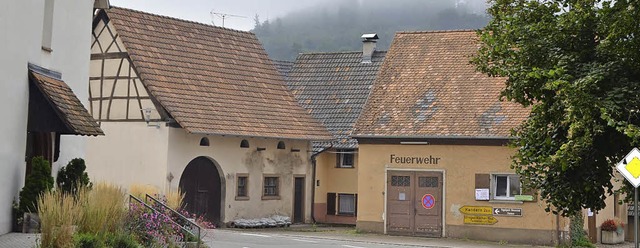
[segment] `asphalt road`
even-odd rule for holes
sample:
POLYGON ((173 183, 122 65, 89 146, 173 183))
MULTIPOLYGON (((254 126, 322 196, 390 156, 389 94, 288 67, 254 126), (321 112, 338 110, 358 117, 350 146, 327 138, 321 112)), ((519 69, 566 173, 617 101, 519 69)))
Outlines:
POLYGON ((323 248, 381 248, 385 247, 389 248, 414 247, 410 246, 383 244, 379 244, 367 242, 357 241, 338 240, 299 235, 290 235, 274 233, 265 233, 245 232, 229 230, 222 230, 218 229, 208 233, 205 240, 211 240, 210 247, 221 248, 272 248, 279 247, 288 248, 300 247, 323 248))

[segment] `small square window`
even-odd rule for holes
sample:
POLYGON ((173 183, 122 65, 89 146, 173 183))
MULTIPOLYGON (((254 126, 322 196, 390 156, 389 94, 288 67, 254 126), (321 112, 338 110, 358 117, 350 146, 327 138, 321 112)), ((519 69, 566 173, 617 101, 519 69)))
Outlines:
POLYGON ((354 168, 354 154, 355 150, 339 149, 336 154, 337 158, 336 165, 337 168, 354 168))
POLYGON ((248 177, 246 176, 238 176, 237 181, 237 197, 248 197, 247 189, 248 183, 248 177))
POLYGON ((266 197, 275 197, 279 196, 279 178, 277 177, 265 177, 264 179, 263 192, 263 196, 266 197))
POLYGON ((356 199, 357 199, 355 194, 338 194, 338 214, 343 215, 355 215, 356 211, 356 199))
POLYGON ((514 174, 507 174, 503 175, 493 175, 492 179, 493 183, 492 184, 492 188, 493 198, 497 200, 514 200, 516 195, 521 194, 521 186, 519 176, 514 174))

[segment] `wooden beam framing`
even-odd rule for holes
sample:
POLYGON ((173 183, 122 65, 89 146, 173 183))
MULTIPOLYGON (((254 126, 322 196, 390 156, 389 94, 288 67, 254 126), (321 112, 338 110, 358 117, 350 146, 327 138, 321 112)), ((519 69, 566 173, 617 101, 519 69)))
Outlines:
POLYGON ((110 59, 118 59, 129 58, 129 56, 127 52, 116 52, 112 53, 95 54, 91 54, 91 60, 98 60, 103 59, 101 60, 110 59))

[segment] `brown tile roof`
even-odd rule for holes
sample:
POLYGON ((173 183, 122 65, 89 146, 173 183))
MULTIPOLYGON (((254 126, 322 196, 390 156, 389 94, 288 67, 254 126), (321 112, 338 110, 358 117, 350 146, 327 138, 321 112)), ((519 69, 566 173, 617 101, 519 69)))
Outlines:
POLYGON ((397 33, 375 82, 374 88, 366 106, 355 127, 354 136, 365 137, 433 137, 504 138, 508 137, 511 129, 518 126, 528 115, 529 111, 516 103, 499 101, 499 95, 505 84, 505 78, 491 78, 475 70, 475 66, 468 62, 479 47, 477 35, 474 31, 437 31, 435 32, 405 32, 397 33))
POLYGON ((358 147, 357 140, 349 138, 353 129, 354 125, 366 102, 379 69, 385 57, 386 52, 378 51, 374 52, 370 63, 362 63, 362 51, 358 52, 316 53, 306 53, 298 55, 294 66, 287 78, 287 84, 294 94, 301 105, 309 111, 315 118, 323 123, 335 138, 332 142, 314 142, 314 150, 318 151, 328 146, 340 149, 353 149, 358 147))
POLYGON ((291 93, 287 90, 282 77, 253 33, 239 31, 126 9, 113 7, 107 13, 124 44, 143 83, 152 95, 184 129, 192 133, 299 139, 330 139, 328 132, 301 107, 297 103, 291 93))
POLYGON ((84 107, 68 85, 61 80, 44 75, 30 69, 30 81, 36 85, 38 89, 42 92, 44 96, 56 113, 56 114, 73 134, 86 135, 104 135, 98 124, 84 107))

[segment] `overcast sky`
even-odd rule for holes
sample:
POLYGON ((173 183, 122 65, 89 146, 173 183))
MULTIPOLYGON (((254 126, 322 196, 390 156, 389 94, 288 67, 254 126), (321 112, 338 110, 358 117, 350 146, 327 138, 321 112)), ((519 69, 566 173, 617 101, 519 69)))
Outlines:
POLYGON ((232 15, 243 16, 247 18, 229 16, 225 17, 225 27, 242 30, 249 30, 253 28, 255 14, 259 15, 261 20, 271 19, 272 20, 289 12, 299 9, 310 7, 324 0, 183 0, 179 1, 175 0, 110 0, 111 5, 122 7, 163 15, 210 24, 213 20, 216 26, 222 26, 222 19, 218 16, 211 17, 210 11, 232 15))

